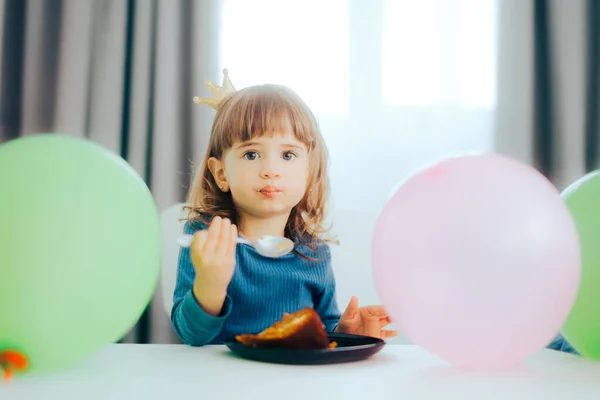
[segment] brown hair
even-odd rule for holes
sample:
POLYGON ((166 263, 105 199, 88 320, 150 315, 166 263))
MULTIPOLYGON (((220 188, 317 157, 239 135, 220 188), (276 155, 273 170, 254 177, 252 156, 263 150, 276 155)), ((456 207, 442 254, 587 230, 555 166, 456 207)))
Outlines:
POLYGON ((190 220, 196 220, 208 225, 214 216, 229 218, 236 225, 239 221, 230 191, 224 192, 219 189, 208 167, 208 161, 211 156, 221 160, 225 151, 229 149, 237 142, 247 141, 255 137, 283 130, 289 124, 296 138, 307 146, 309 154, 310 173, 306 192, 302 200, 292 210, 285 229, 285 234, 292 239, 314 247, 319 239, 329 243, 333 239, 324 235, 329 233, 329 228, 323 228, 325 209, 330 193, 328 170, 328 152, 314 116, 310 109, 295 92, 284 86, 267 84, 245 88, 235 93, 220 106, 214 118, 208 147, 202 162, 193 178, 187 200, 190 220))

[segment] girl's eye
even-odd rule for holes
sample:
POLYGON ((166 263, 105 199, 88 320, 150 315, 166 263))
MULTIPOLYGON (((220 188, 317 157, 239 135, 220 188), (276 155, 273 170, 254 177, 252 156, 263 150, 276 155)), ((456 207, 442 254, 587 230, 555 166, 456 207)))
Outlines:
POLYGON ((283 153, 283 159, 286 160, 292 160, 296 158, 297 156, 294 152, 290 151, 288 151, 283 153))
POLYGON ((257 152, 251 151, 247 152, 242 156, 246 159, 251 161, 257 159, 258 157, 258 156, 257 152))

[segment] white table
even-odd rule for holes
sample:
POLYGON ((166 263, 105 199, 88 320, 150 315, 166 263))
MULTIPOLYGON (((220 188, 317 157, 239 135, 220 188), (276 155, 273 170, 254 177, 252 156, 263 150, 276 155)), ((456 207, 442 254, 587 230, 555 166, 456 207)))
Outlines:
POLYGON ((212 400, 247 399, 311 400, 316 399, 339 400, 366 399, 472 399, 483 400, 506 399, 536 399, 553 400, 600 399, 600 364, 573 355, 547 350, 541 352, 513 370, 494 373, 481 373, 460 371, 417 346, 409 345, 388 345, 378 354, 369 360, 355 363, 321 366, 292 366, 261 363, 235 358, 225 346, 209 346, 196 348, 180 345, 146 345, 117 344, 111 345, 70 369, 42 376, 19 376, 7 384, 0 383, 0 400, 59 399, 63 400, 158 399, 212 400))

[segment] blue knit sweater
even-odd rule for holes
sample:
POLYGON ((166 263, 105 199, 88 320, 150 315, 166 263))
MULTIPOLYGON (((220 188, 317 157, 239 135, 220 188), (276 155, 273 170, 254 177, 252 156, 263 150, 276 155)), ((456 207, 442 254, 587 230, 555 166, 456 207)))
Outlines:
MULTIPOLYGON (((318 246, 315 251, 306 246, 298 245, 295 249, 307 256, 318 259, 315 261, 307 260, 294 253, 275 259, 263 257, 251 246, 244 244, 238 244, 236 254, 236 267, 227 291, 227 296, 220 315, 215 317, 208 314, 200 307, 191 290, 195 279, 195 271, 191 262, 189 248, 182 248, 180 252, 176 286, 173 298, 174 302, 171 314, 171 320, 175 330, 184 343, 196 346, 208 344, 220 344, 234 340, 235 335, 247 333, 257 333, 265 329, 281 318, 284 313, 291 313, 306 307, 315 308, 328 331, 333 331, 338 323, 340 315, 335 296, 335 282, 331 264, 329 247, 325 244, 318 246)), ((192 235, 199 229, 206 229, 205 225, 185 223, 184 232, 192 235)))

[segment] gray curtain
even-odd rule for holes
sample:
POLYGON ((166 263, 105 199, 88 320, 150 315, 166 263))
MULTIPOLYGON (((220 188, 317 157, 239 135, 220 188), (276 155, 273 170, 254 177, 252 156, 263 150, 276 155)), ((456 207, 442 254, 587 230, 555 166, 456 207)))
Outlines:
MULTIPOLYGON (((25 135, 44 132, 54 132, 87 137, 124 157, 147 182, 161 211, 173 204, 184 200, 190 177, 190 161, 199 159, 207 143, 213 114, 208 108, 194 105, 192 99, 195 94, 205 95, 204 79, 220 77, 217 48, 218 40, 219 2, 206 0, 0 0, 0 143, 25 135)), ((161 301, 159 285, 155 298, 136 326, 123 341, 147 343, 178 343, 161 301)))
POLYGON ((500 0, 498 26, 498 100, 496 132, 497 150, 538 168, 561 190, 587 172, 599 168, 598 159, 600 104, 600 3, 596 0, 500 0))

